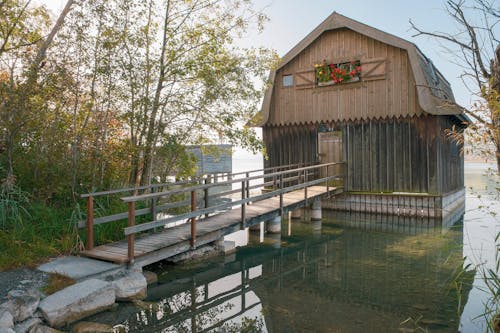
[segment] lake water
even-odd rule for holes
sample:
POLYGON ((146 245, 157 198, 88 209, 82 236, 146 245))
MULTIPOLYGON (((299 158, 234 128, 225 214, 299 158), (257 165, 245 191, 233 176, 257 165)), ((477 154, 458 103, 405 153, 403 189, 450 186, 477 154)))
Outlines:
MULTIPOLYGON (((457 221, 453 227, 443 228, 432 221, 390 216, 377 216, 355 213, 323 212, 323 221, 312 223, 292 221, 290 235, 288 221, 283 221, 282 234, 278 236, 244 232, 237 236, 241 244, 249 243, 235 253, 180 265, 158 264, 152 267, 159 275, 159 283, 148 290, 148 300, 138 304, 124 304, 110 311, 95 316, 90 320, 110 323, 128 332, 385 332, 485 332, 485 305, 490 298, 480 274, 487 268, 495 269, 497 251, 494 238, 500 231, 500 223, 494 213, 499 213, 498 178, 485 176, 488 164, 466 164, 467 199, 465 215, 457 221)), ((245 164, 251 169, 260 168, 256 159, 245 164)))

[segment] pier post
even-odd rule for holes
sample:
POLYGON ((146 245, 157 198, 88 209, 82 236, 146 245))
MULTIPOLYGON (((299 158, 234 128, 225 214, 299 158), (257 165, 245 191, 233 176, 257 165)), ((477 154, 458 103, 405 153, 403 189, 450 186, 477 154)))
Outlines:
POLYGON ((323 219, 322 218, 321 201, 319 200, 314 200, 311 206, 311 220, 315 221, 323 219))
POLYGON ((281 233, 281 216, 278 216, 266 222, 267 229, 267 232, 270 233, 276 234, 281 233))

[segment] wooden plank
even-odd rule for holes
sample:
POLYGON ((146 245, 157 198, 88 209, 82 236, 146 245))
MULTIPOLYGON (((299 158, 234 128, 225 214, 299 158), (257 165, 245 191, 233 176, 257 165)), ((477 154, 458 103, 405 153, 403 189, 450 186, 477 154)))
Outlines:
POLYGON ((97 251, 95 247, 93 250, 84 251, 79 254, 81 254, 85 256, 103 260, 108 261, 110 261, 122 264, 122 263, 126 263, 128 261, 128 257, 116 254, 110 254, 105 252, 99 251, 97 251))
MULTIPOLYGON (((162 251, 163 249, 172 248, 183 248, 189 237, 190 224, 183 224, 172 228, 161 230, 160 232, 148 235, 141 235, 137 236, 134 246, 134 254, 135 260, 146 257, 150 259, 159 255, 154 253, 173 253, 177 251, 171 250, 162 251)), ((202 220, 200 223, 197 235, 203 237, 228 227, 236 226, 240 223, 239 216, 239 208, 221 213, 202 220)), ((126 263, 128 260, 128 244, 124 241, 120 241, 113 243, 99 246, 90 251, 83 251, 82 255, 98 259, 120 263, 126 263)), ((270 213, 279 211, 279 198, 272 197, 248 206, 247 207, 247 218, 256 218, 270 213)), ((288 207, 299 204, 304 203, 304 190, 300 189, 284 194, 284 206, 288 207)), ((308 188, 309 199, 326 194, 326 186, 315 185, 308 188)), ((338 189, 331 188, 332 192, 338 189)))

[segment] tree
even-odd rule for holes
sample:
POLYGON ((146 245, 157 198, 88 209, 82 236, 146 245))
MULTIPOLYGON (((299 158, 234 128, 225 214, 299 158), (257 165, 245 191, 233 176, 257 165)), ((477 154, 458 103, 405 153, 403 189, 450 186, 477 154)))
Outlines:
POLYGON ((65 19, 74 1, 68 0, 66 5, 46 37, 44 37, 51 22, 45 7, 30 7, 31 1, 15 0, 5 0, 0 7, 0 14, 3 18, 0 22, 0 68, 1 84, 0 116, 3 146, 6 151, 7 179, 7 184, 13 183, 14 173, 13 161, 15 148, 21 143, 20 134, 25 126, 37 112, 33 112, 30 102, 39 87, 37 82, 39 70, 44 64, 46 53, 56 35, 63 25, 65 19))
POLYGON ((174 141, 180 144, 213 142, 219 135, 237 144, 259 148, 254 132, 242 126, 257 110, 262 91, 256 88, 255 81, 264 76, 275 56, 273 52, 265 49, 241 49, 234 45, 235 37, 245 33, 250 24, 256 23, 260 28, 265 17, 260 13, 253 10, 250 1, 242 0, 228 2, 220 0, 169 0, 162 2, 152 0, 141 5, 131 6, 122 5, 123 17, 134 17, 134 22, 123 22, 122 32, 126 32, 122 47, 126 55, 121 64, 122 75, 128 79, 123 86, 128 88, 128 110, 126 114, 130 131, 130 151, 134 152, 131 163, 134 169, 131 175, 131 183, 149 184, 153 176, 155 156, 158 147, 174 141))
POLYGON ((458 31, 454 32, 431 32, 420 29, 410 20, 411 27, 417 32, 414 36, 429 36, 442 42, 454 55, 454 60, 463 70, 460 76, 464 84, 472 94, 476 95, 479 99, 470 111, 466 111, 474 120, 469 126, 469 130, 474 134, 477 141, 487 141, 493 143, 497 164, 497 171, 500 175, 500 42, 499 38, 500 22, 500 8, 495 0, 448 0, 445 5, 448 14, 456 24, 458 31))

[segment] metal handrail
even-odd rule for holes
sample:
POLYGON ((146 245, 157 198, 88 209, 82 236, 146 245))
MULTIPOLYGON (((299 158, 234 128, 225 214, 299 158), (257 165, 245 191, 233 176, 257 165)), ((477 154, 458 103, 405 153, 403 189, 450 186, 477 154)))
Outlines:
MULTIPOLYGON (((194 191, 209 188, 214 186, 214 184, 203 184, 184 188, 152 193, 124 197, 120 198, 125 202, 136 202, 150 199, 154 198, 158 198, 181 193, 194 191)), ((252 176, 244 178, 235 179, 217 183, 216 186, 231 185, 234 183, 238 183, 244 181, 242 180, 248 181, 262 178, 277 177, 281 175, 293 173, 330 166, 343 164, 345 162, 331 162, 333 163, 317 164, 317 165, 293 169, 276 172, 260 175, 252 176)))
MULTIPOLYGON (((199 177, 195 177, 191 179, 182 181, 162 183, 147 185, 117 189, 105 191, 93 192, 86 193, 80 195, 81 198, 96 197, 105 195, 136 191, 137 190, 142 190, 153 189, 167 186, 171 186, 182 185, 199 181, 205 179, 202 175, 199 177)), ((310 165, 314 163, 297 163, 276 167, 271 167, 238 172, 234 173, 223 172, 217 173, 218 172, 207 174, 208 175, 221 175, 221 177, 227 177, 229 178, 249 173, 264 172, 270 170, 277 170, 285 168, 291 168, 296 166, 305 165, 310 165)))
POLYGON ((129 235, 163 226, 170 223, 201 216, 206 214, 213 213, 217 211, 226 210, 235 206, 246 204, 263 200, 293 191, 299 189, 315 185, 334 179, 338 179, 340 176, 331 176, 291 186, 263 194, 222 204, 206 208, 196 210, 164 219, 154 221, 124 228, 124 233, 127 237, 129 235))
POLYGON ((245 208, 249 203, 262 200, 276 196, 280 196, 280 210, 283 214, 283 194, 298 189, 304 188, 305 199, 307 203, 307 187, 325 182, 329 193, 329 180, 341 178, 339 175, 329 176, 329 167, 344 164, 344 162, 334 162, 278 171, 275 170, 291 166, 274 167, 231 174, 236 175, 246 174, 246 177, 214 183, 209 183, 207 178, 204 184, 158 192, 123 197, 120 199, 128 204, 128 212, 116 214, 99 218, 94 221, 93 212, 93 196, 88 196, 87 233, 87 250, 91 250, 93 246, 93 225, 128 218, 128 227, 124 228, 124 233, 128 239, 128 257, 131 262, 134 257, 134 237, 136 233, 152 229, 185 219, 191 219, 191 243, 193 247, 196 240, 196 219, 203 215, 213 214, 218 211, 231 208, 237 205, 241 205, 241 229, 245 227, 246 212, 245 208), (151 213, 154 219, 158 210, 189 205, 191 202, 191 212, 160 220, 135 225, 135 217, 151 213), (241 200, 208 207, 209 198, 218 197, 241 192, 241 200), (157 199, 183 193, 191 193, 191 199, 156 206, 157 199), (222 192, 210 196, 208 189, 219 186, 231 185, 235 183, 241 183, 241 188, 222 192), (250 195, 250 189, 270 186, 274 187, 272 191, 252 197, 250 195), (326 168, 326 177, 309 181, 308 178, 312 175, 316 176, 316 171, 310 172, 312 170, 320 170, 326 168), (135 210, 135 203, 146 200, 151 200, 151 207, 135 210), (203 192, 204 208, 198 209, 197 191, 203 192), (257 184, 250 185, 250 181, 264 178, 273 180, 257 184), (251 176, 251 172, 271 170, 274 172, 251 176), (299 181, 299 184, 285 187, 287 183, 299 181))

